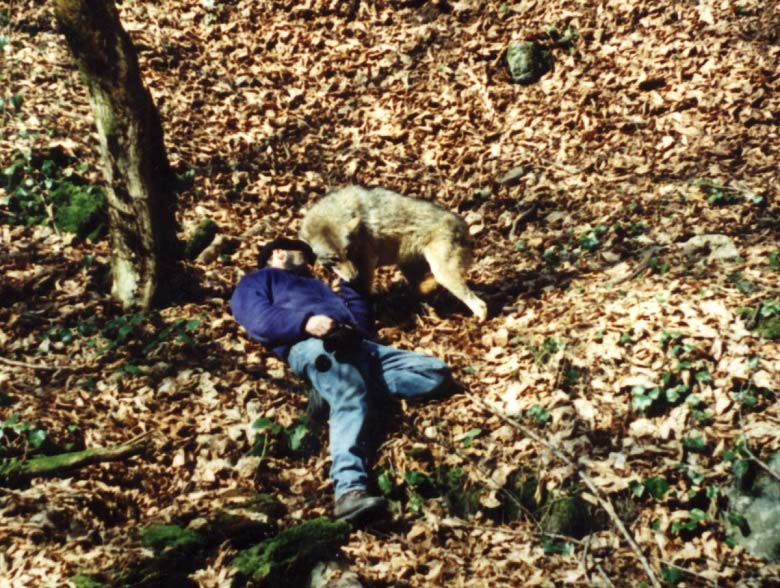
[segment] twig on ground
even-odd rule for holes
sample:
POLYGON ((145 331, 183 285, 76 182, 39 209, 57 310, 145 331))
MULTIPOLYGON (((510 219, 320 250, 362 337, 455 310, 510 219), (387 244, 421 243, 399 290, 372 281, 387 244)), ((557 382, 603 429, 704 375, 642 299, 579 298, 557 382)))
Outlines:
POLYGON ((632 271, 625 275, 612 281, 612 285, 614 286, 630 280, 636 277, 646 269, 648 268, 654 255, 666 248, 663 246, 651 246, 643 253, 638 264, 632 271))
POLYGON ((562 451, 549 443, 532 430, 506 415, 500 412, 470 392, 464 392, 473 401, 511 426, 519 430, 526 436, 544 447, 554 456, 574 469, 580 479, 590 491, 603 510, 604 510, 635 553, 654 588, 661 588, 661 584, 644 554, 615 511, 608 497, 604 497, 589 475, 580 468, 578 464, 562 451))
POLYGON ((594 560, 595 566, 600 575, 605 582, 610 588, 614 588, 614 584, 613 584, 604 570, 600 563, 594 560))
POLYGON ((572 175, 576 175, 586 171, 587 167, 585 168, 578 168, 571 166, 566 165, 553 161, 544 158, 540 158, 540 161, 547 166, 555 167, 572 175))
POLYGON ((771 477, 780 482, 780 475, 773 471, 769 465, 758 457, 749 447, 747 431, 744 429, 743 414, 740 408, 738 415, 740 428, 744 442, 742 449, 752 461, 771 476, 771 477))
POLYGON ((700 578, 704 580, 708 583, 714 586, 718 587, 718 581, 710 578, 697 571, 679 565, 670 561, 662 559, 661 562, 669 567, 674 567, 682 572, 692 576, 700 578))
POLYGON ((87 365, 74 365, 70 366, 54 365, 36 364, 10 359, 0 356, 0 363, 11 366, 37 370, 52 371, 76 371, 90 367, 87 365))

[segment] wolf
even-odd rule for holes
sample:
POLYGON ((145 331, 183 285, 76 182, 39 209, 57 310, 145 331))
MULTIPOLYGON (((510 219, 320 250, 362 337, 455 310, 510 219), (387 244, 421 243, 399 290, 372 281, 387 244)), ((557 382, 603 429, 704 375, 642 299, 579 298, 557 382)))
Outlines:
POLYGON ((379 266, 397 264, 407 281, 414 286, 419 286, 429 269, 437 282, 463 302, 480 321, 484 321, 488 315, 487 305, 466 285, 465 274, 473 261, 472 245, 467 225, 460 217, 431 202, 407 196, 382 188, 367 189, 353 184, 337 190, 320 199, 304 216, 298 236, 311 246, 321 264, 333 269, 339 276, 348 281, 357 279, 368 292, 373 282, 375 269, 379 266))

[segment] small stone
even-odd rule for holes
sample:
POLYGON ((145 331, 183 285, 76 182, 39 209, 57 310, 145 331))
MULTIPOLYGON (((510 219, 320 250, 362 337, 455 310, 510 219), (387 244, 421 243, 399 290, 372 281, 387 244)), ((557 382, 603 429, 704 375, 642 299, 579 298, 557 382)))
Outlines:
POLYGON ((535 82, 545 73, 551 69, 552 61, 551 54, 543 49, 535 43, 526 41, 524 42, 511 42, 507 48, 506 57, 512 79, 517 82, 524 84, 530 84, 535 82))

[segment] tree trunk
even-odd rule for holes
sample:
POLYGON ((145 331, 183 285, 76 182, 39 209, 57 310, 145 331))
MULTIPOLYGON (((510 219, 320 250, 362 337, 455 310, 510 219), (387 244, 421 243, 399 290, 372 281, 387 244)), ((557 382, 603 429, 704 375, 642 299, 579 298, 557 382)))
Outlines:
POLYGON ((54 12, 87 87, 99 135, 103 169, 108 187, 112 277, 112 295, 126 308, 150 308, 168 293, 161 290, 161 282, 170 283, 169 277, 179 255, 175 218, 175 199, 171 172, 166 153, 159 114, 148 91, 141 80, 136 52, 128 35, 122 26, 113 0, 54 0, 54 12))

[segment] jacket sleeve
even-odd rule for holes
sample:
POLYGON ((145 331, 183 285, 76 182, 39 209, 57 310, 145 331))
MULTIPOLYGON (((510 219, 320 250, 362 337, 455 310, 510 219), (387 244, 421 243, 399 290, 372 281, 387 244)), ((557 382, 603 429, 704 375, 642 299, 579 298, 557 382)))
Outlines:
POLYGON ((357 329, 364 337, 372 338, 376 335, 368 297, 359 289, 356 284, 351 283, 344 280, 340 280, 340 296, 347 307, 355 319, 357 329))
POLYGON ((307 310, 294 310, 274 305, 271 284, 271 275, 256 274, 246 275, 241 279, 230 300, 230 305, 235 319, 246 331, 250 337, 264 344, 275 346, 295 343, 305 338, 304 329, 306 322, 314 313, 307 310))

